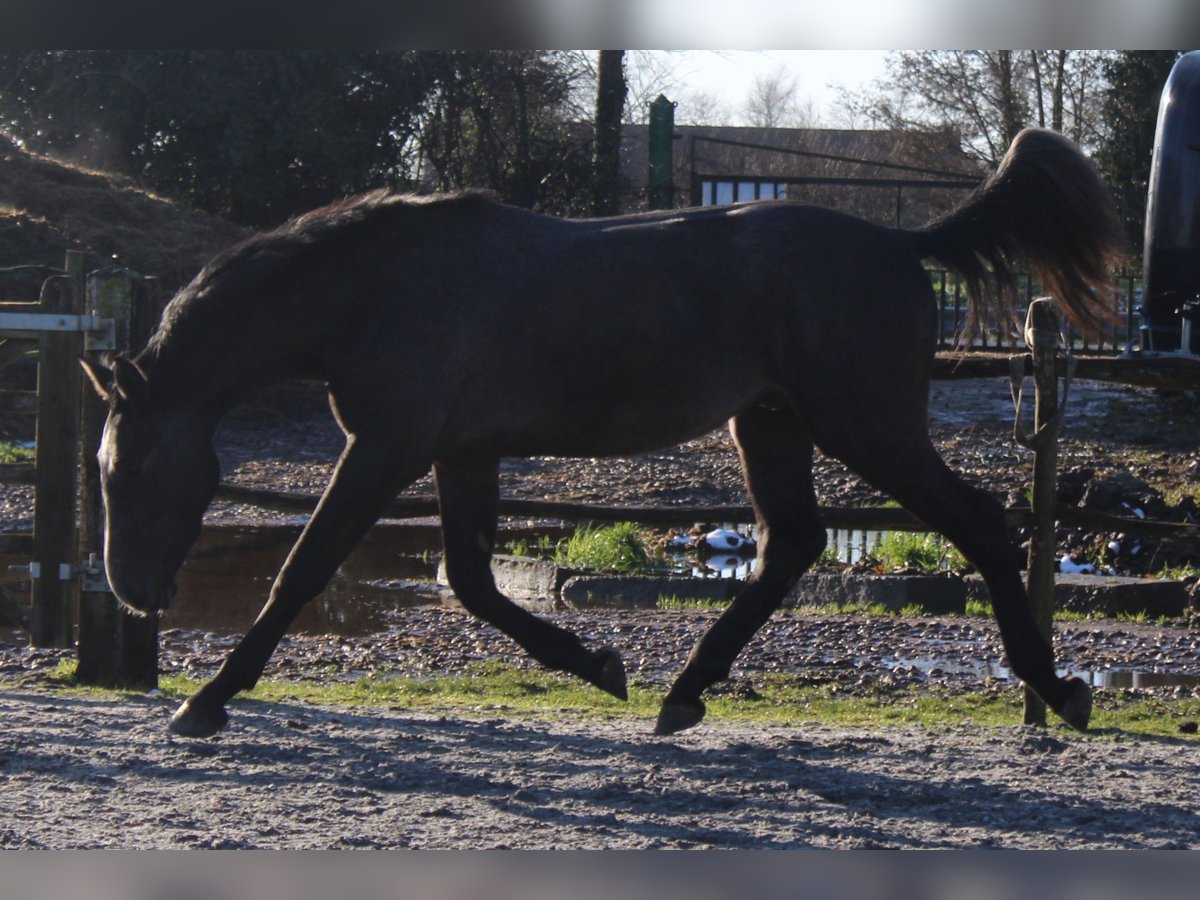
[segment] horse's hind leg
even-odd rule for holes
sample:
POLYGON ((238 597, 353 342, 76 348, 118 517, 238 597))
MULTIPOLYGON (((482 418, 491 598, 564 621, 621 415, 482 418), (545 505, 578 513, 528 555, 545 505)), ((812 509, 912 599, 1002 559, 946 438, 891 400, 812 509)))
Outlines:
POLYGON ((228 720, 224 705, 238 692, 254 686, 278 643, 304 604, 318 594, 396 494, 428 469, 428 460, 405 457, 390 446, 350 439, 321 500, 273 584, 270 597, 259 616, 213 678, 179 708, 171 720, 171 731, 190 737, 206 737, 216 733, 228 720))
POLYGON ((1060 678, 1056 675, 1052 649, 1038 631, 1019 573, 1019 561, 1008 535, 1001 504, 988 494, 969 485, 946 466, 930 442, 923 427, 884 426, 881 420, 858 419, 854 428, 823 448, 893 497, 934 530, 946 536, 980 572, 991 594, 994 612, 1012 672, 1037 692, 1069 725, 1085 731, 1091 713, 1091 693, 1086 683, 1076 677, 1060 678))
POLYGON ((622 700, 627 698, 625 673, 620 657, 611 647, 589 652, 573 633, 545 621, 519 607, 497 590, 490 567, 496 532, 498 500, 498 461, 489 460, 439 461, 434 467, 442 519, 446 575, 456 595, 467 610, 510 636, 537 661, 550 668, 574 674, 622 700))
POLYGON ((659 735, 671 734, 698 723, 705 714, 705 706, 699 695, 707 688, 727 677, 734 659, 777 608, 802 573, 818 558, 826 542, 812 483, 812 442, 799 419, 791 412, 757 408, 735 418, 730 428, 737 443, 758 526, 757 566, 730 606, 699 641, 664 701, 654 731, 659 735))

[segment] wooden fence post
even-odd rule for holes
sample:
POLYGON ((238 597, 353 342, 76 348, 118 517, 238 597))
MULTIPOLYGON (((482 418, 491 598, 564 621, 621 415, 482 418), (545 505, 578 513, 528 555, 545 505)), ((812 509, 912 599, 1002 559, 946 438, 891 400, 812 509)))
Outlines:
MULTIPOLYGON (((76 458, 79 438, 82 375, 77 359, 84 345, 81 331, 47 331, 40 334, 37 380, 37 408, 33 552, 30 570, 32 598, 30 641, 34 647, 70 647, 73 639, 73 607, 76 593, 74 577, 77 476, 76 458)), ((82 313, 83 297, 70 276, 53 276, 44 283, 39 303, 40 312, 76 317, 82 313)))
MULTIPOLYGON (((79 462, 82 484, 80 505, 78 558, 85 564, 92 559, 94 572, 86 575, 80 601, 77 681, 88 684, 131 687, 148 690, 158 686, 158 623, 156 617, 136 617, 123 610, 102 579, 103 510, 96 454, 108 408, 88 385, 83 402, 83 430, 79 462)), ((114 319, 115 350, 126 353, 141 349, 154 325, 155 317, 150 309, 158 300, 132 273, 117 267, 90 273, 87 282, 88 307, 98 316, 114 319)))
MULTIPOLYGON (((1036 397, 1033 436, 1024 436, 1018 420, 1018 440, 1035 452, 1031 499, 1032 519, 1030 548, 1028 558, 1027 595, 1039 632, 1048 642, 1052 642, 1056 561, 1056 521, 1054 509, 1057 490, 1057 444, 1061 421, 1057 372, 1057 355, 1061 331, 1054 301, 1048 298, 1040 298, 1030 302, 1025 329, 1025 341, 1031 353, 1036 397)), ((1046 726, 1046 704, 1027 685, 1024 690, 1024 724, 1046 726)), ((1071 370, 1068 366, 1067 384, 1069 388, 1071 370)))

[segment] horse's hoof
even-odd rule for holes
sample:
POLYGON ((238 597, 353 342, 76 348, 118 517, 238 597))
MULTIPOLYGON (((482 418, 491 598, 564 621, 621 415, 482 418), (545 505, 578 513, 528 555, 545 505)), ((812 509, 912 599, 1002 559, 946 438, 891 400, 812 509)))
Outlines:
POLYGON ((1064 680, 1070 690, 1070 695, 1067 700, 1057 712, 1068 725, 1082 732, 1087 730, 1092 708, 1092 693, 1090 688, 1083 680, 1076 676, 1070 676, 1064 680))
POLYGON ((665 736, 677 733, 698 724, 704 717, 706 710, 705 704, 699 700, 687 702, 679 702, 663 701, 654 731, 656 736, 665 736))
POLYGON ((194 738, 204 738, 212 736, 222 729, 228 723, 228 715, 222 706, 214 710, 193 706, 190 698, 180 706, 169 721, 169 732, 180 736, 194 738))
POLYGON ((628 697, 625 669, 620 655, 615 649, 607 647, 597 651, 596 658, 601 663, 599 677, 593 682, 596 686, 624 702, 628 697))

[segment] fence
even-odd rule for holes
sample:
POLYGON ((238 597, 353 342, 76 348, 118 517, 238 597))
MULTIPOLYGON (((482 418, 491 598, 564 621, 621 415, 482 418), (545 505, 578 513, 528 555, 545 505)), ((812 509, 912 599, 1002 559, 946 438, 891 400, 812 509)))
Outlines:
MULTIPOLYGON (((968 306, 964 283, 955 273, 944 269, 929 268, 928 272, 935 293, 941 326, 937 347, 941 350, 968 349, 979 351, 1025 352, 1025 344, 1020 334, 1007 323, 990 323, 981 334, 974 336, 967 347, 960 345, 959 336, 966 321, 968 306)), ((1084 335, 1069 326, 1065 326, 1065 338, 1073 352, 1121 354, 1138 343, 1140 326, 1139 303, 1140 276, 1127 272, 1117 274, 1112 306, 1119 320, 1101 334, 1084 335)), ((1017 291, 1026 309, 1041 291, 1032 277, 1022 273, 1017 280, 1017 291)))
POLYGON ((29 266, 0 271, 0 290, 6 295, 27 294, 38 278, 43 278, 38 301, 0 301, 0 362, 11 364, 37 352, 36 429, 34 523, 29 563, 22 567, 30 585, 29 639, 34 646, 69 647, 78 639, 78 679, 88 683, 154 687, 157 683, 157 632, 155 619, 121 615, 116 600, 108 590, 100 561, 103 529, 98 467, 95 458, 107 408, 89 387, 86 391, 78 358, 112 350, 130 352, 141 346, 153 329, 162 308, 156 281, 115 266, 85 274, 83 254, 69 252, 63 271, 29 266))

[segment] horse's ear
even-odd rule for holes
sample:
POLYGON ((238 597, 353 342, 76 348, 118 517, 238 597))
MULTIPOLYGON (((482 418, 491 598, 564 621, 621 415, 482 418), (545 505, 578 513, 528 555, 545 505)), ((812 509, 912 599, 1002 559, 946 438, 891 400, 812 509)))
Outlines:
POLYGON ((79 361, 84 371, 98 395, 105 401, 110 401, 112 396, 113 372, 108 368, 80 357, 79 361))
POLYGON ((113 361, 113 367, 112 371, 114 388, 112 392, 118 401, 122 401, 134 406, 144 403, 148 396, 148 385, 146 375, 134 362, 123 356, 118 356, 113 361))

